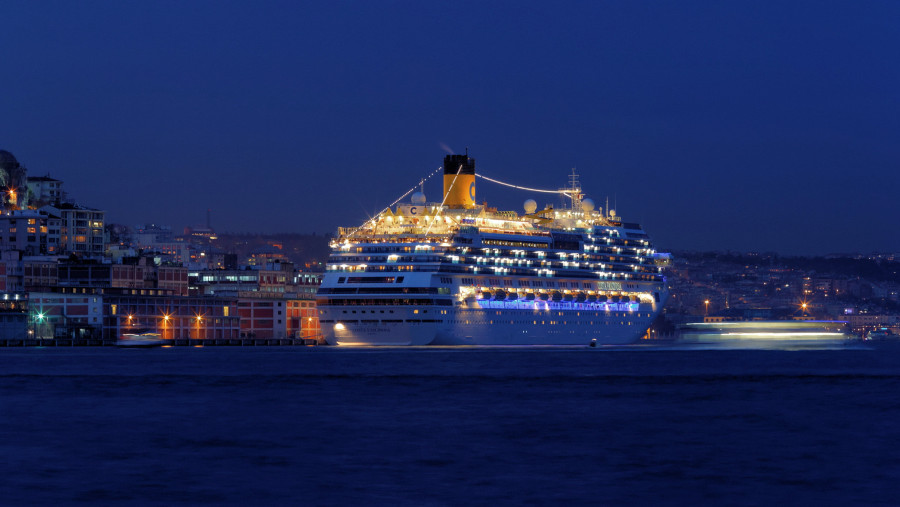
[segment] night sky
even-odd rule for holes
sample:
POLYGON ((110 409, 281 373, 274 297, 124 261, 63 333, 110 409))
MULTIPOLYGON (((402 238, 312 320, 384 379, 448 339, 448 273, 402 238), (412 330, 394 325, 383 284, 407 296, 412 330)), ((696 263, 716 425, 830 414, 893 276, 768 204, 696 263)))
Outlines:
MULTIPOLYGON (((355 225, 386 206, 442 163, 445 145, 475 157, 479 173, 538 189, 561 187, 576 166, 588 195, 603 206, 607 197, 626 221, 641 221, 660 249, 747 250, 811 254, 900 249, 900 2, 755 1, 737 2, 363 2, 191 2, 4 2, 0 8, 0 149, 10 150, 32 174, 60 178, 75 201, 106 210, 109 223, 202 224, 210 207, 213 227, 222 232, 332 232, 337 225, 355 225)), ((521 212, 523 200, 554 201, 543 196, 505 189, 478 179, 478 201, 521 212)), ((440 180, 434 177, 426 187, 429 200, 440 200, 440 180)))

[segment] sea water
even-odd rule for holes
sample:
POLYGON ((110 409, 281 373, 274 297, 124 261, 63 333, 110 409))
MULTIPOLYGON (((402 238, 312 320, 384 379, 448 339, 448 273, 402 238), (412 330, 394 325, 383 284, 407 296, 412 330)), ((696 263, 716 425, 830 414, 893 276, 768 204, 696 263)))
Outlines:
POLYGON ((734 504, 897 504, 900 495, 900 352, 861 349, 730 350, 687 348, 423 348, 419 349, 257 348, 206 347, 127 350, 104 348, 50 348, 0 349, 0 498, 3 505, 50 504, 151 505, 340 505, 649 504, 655 505, 734 504))

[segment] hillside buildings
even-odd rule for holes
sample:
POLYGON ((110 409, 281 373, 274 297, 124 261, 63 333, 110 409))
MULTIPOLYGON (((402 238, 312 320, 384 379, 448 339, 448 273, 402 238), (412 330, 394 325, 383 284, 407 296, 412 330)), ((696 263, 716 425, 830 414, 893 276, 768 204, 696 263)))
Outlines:
POLYGON ((105 212, 70 200, 60 180, 48 176, 27 177, 27 171, 10 152, 0 150, 0 179, 8 184, 0 196, 0 340, 23 340, 46 344, 114 344, 123 333, 153 332, 173 342, 200 343, 207 339, 218 343, 251 339, 318 339, 320 333, 313 295, 321 277, 318 273, 299 270, 277 249, 241 259, 216 245, 217 236, 210 226, 189 229, 177 237, 169 226, 147 225, 135 227, 107 226, 105 212))

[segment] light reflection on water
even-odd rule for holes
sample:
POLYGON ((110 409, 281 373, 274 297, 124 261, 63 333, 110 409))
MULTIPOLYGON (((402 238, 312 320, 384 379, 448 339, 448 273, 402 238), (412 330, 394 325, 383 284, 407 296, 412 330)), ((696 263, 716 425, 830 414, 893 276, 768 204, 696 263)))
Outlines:
POLYGON ((133 350, 106 348, 0 349, 0 452, 0 504, 5 505, 463 505, 529 504, 534 505, 781 505, 808 504, 843 505, 896 504, 896 478, 900 469, 900 402, 900 352, 889 350, 807 350, 803 352, 690 349, 708 344, 680 344, 667 347, 640 345, 613 348, 463 347, 426 348, 186 347, 133 350))

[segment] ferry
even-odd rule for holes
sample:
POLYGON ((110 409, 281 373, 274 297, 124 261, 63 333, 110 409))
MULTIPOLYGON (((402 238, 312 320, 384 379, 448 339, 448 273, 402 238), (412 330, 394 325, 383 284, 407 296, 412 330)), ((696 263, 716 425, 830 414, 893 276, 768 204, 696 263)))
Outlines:
POLYGON ((329 344, 347 346, 500 345, 524 346, 535 345, 589 346, 630 344, 640 339, 661 311, 668 295, 664 269, 670 262, 670 254, 657 252, 640 224, 623 222, 614 210, 604 210, 584 195, 574 170, 568 186, 555 190, 528 189, 475 173, 475 160, 467 154, 445 156, 443 167, 443 190, 439 201, 428 202, 423 191, 414 187, 383 211, 358 227, 340 228, 331 244, 332 250, 316 300, 324 337, 329 344), (539 209, 534 199, 525 200, 522 213, 476 204, 476 176, 494 183, 526 191, 552 193, 564 203, 539 209))

